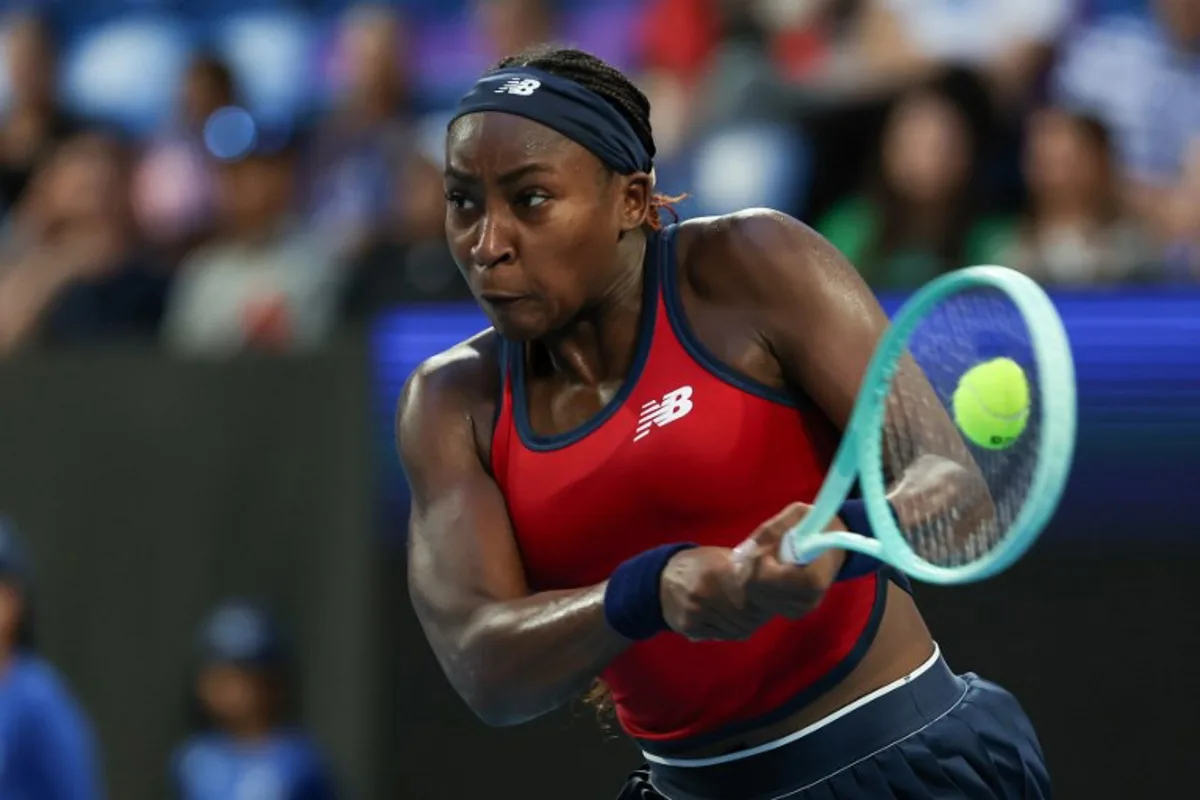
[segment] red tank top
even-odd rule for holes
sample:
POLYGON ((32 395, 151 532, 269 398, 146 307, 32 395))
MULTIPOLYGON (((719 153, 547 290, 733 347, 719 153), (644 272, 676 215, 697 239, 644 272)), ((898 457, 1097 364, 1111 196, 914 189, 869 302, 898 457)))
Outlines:
MULTIPOLYGON (((674 228, 669 228, 648 242, 645 265, 643 313, 635 361, 621 390, 596 417, 577 429, 553 437, 534 434, 528 421, 522 348, 508 342, 502 346, 505 382, 491 450, 494 475, 504 494, 531 588, 538 591, 583 587, 604 581, 621 562, 649 548, 678 540, 731 548, 790 502, 814 500, 836 445, 838 432, 810 401, 753 383, 717 360, 688 329, 675 285, 674 228)), ((860 660, 874 636, 883 608, 884 580, 874 575, 832 586, 818 609, 796 622, 778 618, 744 642, 694 643, 668 632, 630 646, 601 676, 611 689, 622 726, 649 750, 665 754, 785 717, 843 679, 860 660)))

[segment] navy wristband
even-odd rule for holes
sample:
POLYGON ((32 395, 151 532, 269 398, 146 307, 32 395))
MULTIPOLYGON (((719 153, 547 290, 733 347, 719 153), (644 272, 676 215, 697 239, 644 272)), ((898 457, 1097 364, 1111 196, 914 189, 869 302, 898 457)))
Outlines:
MULTIPOLYGON (((874 538, 874 533, 864 502, 858 499, 849 499, 844 502, 839 511, 839 517, 850 531, 874 538)), ((844 562, 835 579, 837 582, 859 578, 876 572, 882 565, 880 561, 868 555, 852 551, 846 551, 844 562)))
POLYGON ((661 575, 670 559, 679 552, 696 547, 694 543, 674 543, 655 547, 629 559, 619 565, 608 580, 604 597, 604 615, 608 626, 623 637, 635 641, 649 638, 668 629, 663 615, 660 588, 661 575))

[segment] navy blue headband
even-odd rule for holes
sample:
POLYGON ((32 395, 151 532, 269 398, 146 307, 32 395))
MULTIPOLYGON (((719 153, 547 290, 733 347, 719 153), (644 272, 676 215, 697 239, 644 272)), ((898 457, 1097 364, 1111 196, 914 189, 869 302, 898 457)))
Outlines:
POLYGON ((521 116, 551 128, 589 150, 608 166, 620 174, 649 173, 653 167, 652 158, 626 119, 602 97, 575 82, 540 70, 528 68, 507 68, 485 75, 461 100, 449 124, 463 116, 481 111, 494 111, 521 116))

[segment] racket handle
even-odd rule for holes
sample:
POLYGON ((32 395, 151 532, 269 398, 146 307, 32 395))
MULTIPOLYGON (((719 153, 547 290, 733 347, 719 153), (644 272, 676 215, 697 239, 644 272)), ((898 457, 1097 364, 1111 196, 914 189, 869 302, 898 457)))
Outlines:
POLYGON ((803 548, 797 548, 794 543, 798 537, 790 536, 785 536, 780 543, 779 552, 781 560, 800 566, 808 566, 831 547, 822 546, 819 536, 809 536, 804 539, 807 546, 803 548))

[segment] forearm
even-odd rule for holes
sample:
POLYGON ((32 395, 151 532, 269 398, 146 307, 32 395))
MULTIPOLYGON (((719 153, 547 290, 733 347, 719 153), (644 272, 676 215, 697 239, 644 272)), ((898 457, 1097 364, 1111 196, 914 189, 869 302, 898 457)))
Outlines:
POLYGON ((522 599, 486 605, 473 613, 458 638, 454 656, 443 663, 454 686, 480 717, 493 726, 516 725, 544 714, 580 695, 609 663, 629 645, 629 641, 612 630, 605 621, 604 602, 606 583, 584 589, 538 593, 522 599))

